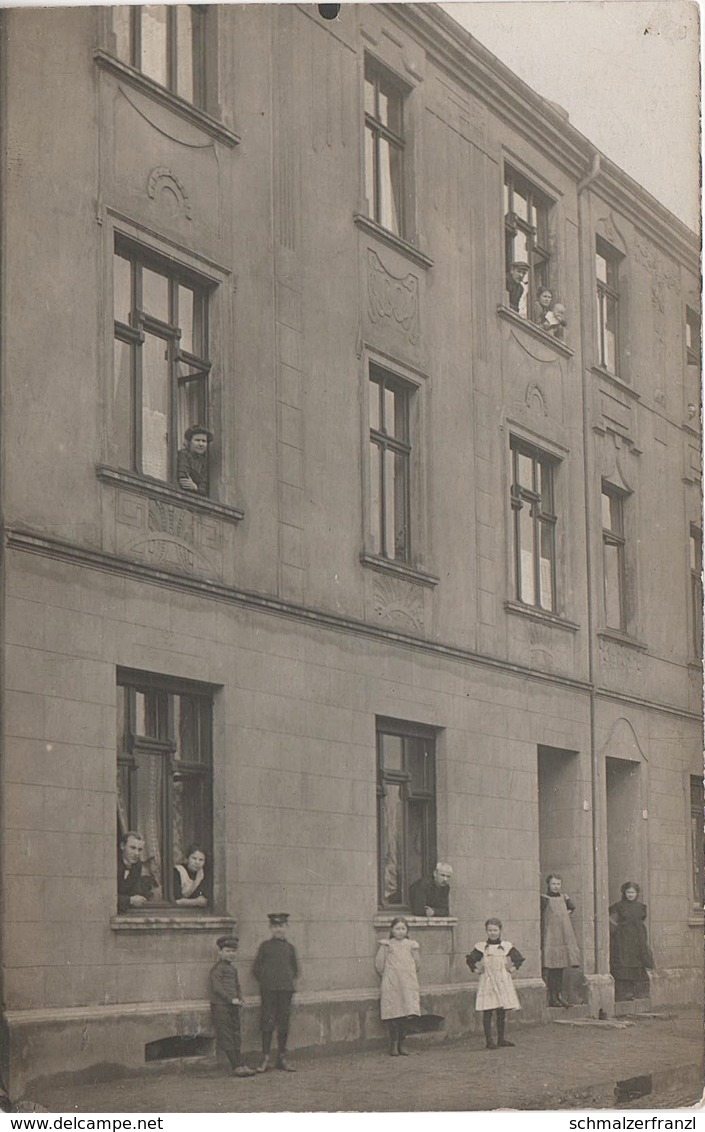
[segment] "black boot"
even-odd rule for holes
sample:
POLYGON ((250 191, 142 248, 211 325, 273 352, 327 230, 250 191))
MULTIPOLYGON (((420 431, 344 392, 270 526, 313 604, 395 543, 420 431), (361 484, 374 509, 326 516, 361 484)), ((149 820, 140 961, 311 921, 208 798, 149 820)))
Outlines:
POLYGON ((497 1048, 496 1044, 493 1040, 491 1027, 492 1021, 492 1010, 485 1010, 483 1013, 483 1026, 485 1037, 486 1047, 489 1051, 497 1048))
POLYGON ((398 1054, 402 1056, 408 1056, 409 1052, 405 1049, 403 1044, 406 1036, 405 1019, 400 1019, 398 1023, 398 1033, 397 1046, 398 1054))
POLYGON ((505 1039, 505 1023, 506 1013, 503 1008, 497 1008, 497 1029, 498 1039, 497 1043, 498 1047, 513 1047, 515 1044, 505 1039))
POLYGON ((395 1057, 399 1055, 398 1044, 399 1039, 398 1034, 398 1029, 396 1020, 388 1020, 389 1036, 389 1047, 388 1049, 389 1055, 395 1057))

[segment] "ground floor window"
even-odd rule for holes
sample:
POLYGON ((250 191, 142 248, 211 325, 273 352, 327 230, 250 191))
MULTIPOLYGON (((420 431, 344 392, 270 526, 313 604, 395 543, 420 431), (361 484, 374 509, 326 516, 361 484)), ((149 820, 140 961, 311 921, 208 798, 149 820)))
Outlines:
POLYGON ((435 733, 431 730, 399 721, 377 720, 378 859, 379 871, 379 903, 382 908, 408 907, 410 886, 420 878, 431 874, 435 863, 436 839, 435 733))
POLYGON ((120 911, 143 904, 173 904, 190 898, 198 908, 210 903, 210 879, 212 875, 212 694, 199 685, 184 684, 149 675, 121 672, 118 677, 117 702, 118 885, 120 911), (203 859, 200 868, 182 871, 195 847, 203 859), (125 852, 125 840, 130 833, 130 844, 125 852), (142 896, 142 900, 132 901, 131 896, 142 896))
POLYGON ((705 854, 705 837, 704 833, 705 813, 704 788, 703 779, 692 775, 690 781, 691 841, 692 881, 691 885, 693 906, 701 913, 705 905, 705 889, 704 878, 705 854))

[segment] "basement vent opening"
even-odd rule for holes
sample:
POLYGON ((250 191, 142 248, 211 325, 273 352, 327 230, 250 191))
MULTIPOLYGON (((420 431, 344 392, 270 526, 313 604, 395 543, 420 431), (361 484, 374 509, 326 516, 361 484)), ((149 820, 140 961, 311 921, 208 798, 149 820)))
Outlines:
POLYGON ((177 1035, 150 1042, 145 1045, 145 1062, 204 1056, 209 1055, 213 1048, 213 1038, 208 1036, 177 1035))

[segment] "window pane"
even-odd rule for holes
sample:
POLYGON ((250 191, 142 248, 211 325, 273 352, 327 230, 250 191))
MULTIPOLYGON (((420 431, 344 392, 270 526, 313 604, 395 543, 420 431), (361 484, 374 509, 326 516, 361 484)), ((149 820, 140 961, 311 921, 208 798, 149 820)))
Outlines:
POLYGON ((389 84, 380 83, 380 120, 390 128, 397 136, 401 137, 403 128, 402 117, 403 100, 398 90, 389 84))
POLYGON ((170 323, 169 304, 169 282, 168 277, 144 267, 142 271, 142 310, 147 314, 165 323, 170 323))
POLYGON ((534 561, 534 550, 533 546, 534 530, 534 523, 529 505, 525 501, 518 514, 519 536, 519 573, 520 591, 519 596, 522 601, 529 604, 535 604, 534 561))
POLYGON ((371 430, 380 431, 380 386, 375 382, 371 380, 369 390, 369 420, 371 430))
POLYGON ((542 461, 537 461, 538 479, 538 492, 541 498, 540 508, 543 514, 552 514, 553 510, 552 473, 552 467, 548 462, 542 461))
POLYGON ((206 423, 206 379, 200 377, 189 381, 181 381, 178 386, 177 425, 177 436, 178 446, 182 445, 185 432, 190 425, 206 423))
POLYGON ((140 69, 147 75, 163 85, 167 86, 167 8, 163 5, 143 6, 139 9, 141 17, 141 52, 140 69))
MULTIPOLYGON (((394 405, 393 434, 395 438, 404 442, 408 442, 408 396, 406 391, 398 390, 394 392, 394 405)), ((390 427, 389 421, 386 427, 390 427)))
POLYGON ((383 428, 386 433, 394 438, 395 435, 394 429, 395 419, 395 394, 393 389, 388 386, 382 386, 382 402, 383 428))
POLYGON ((408 464, 406 454, 394 453, 394 559, 406 560, 409 555, 409 533, 407 521, 408 511, 407 504, 408 464))
POLYGON ((604 296, 604 365, 612 372, 616 372, 616 324, 617 310, 615 301, 610 296, 604 296))
POLYGON ((192 289, 179 285, 178 290, 178 324, 181 330, 180 348, 184 351, 194 354, 200 352, 200 343, 196 344, 194 340, 194 306, 195 296, 192 289))
POLYGON ((606 493, 602 491, 601 500, 601 505, 602 527, 606 530, 610 530, 612 521, 611 508, 611 501, 610 496, 606 493))
POLYGON ((596 253, 596 276, 598 280, 604 283, 607 283, 607 262, 604 256, 599 253, 596 253))
POLYGON ((518 190, 515 185, 513 195, 513 210, 519 218, 529 223, 529 205, 528 194, 519 189, 518 190))
POLYGON ((366 207, 367 215, 376 220, 375 195, 375 136, 372 130, 366 127, 365 134, 365 187, 366 207))
POLYGON ((383 770, 403 770, 403 740, 400 736, 387 734, 380 734, 379 739, 383 770))
MULTIPOLYGON (((175 775, 172 790, 173 816, 172 830, 173 846, 173 864, 179 863, 185 858, 188 847, 193 844, 205 845, 210 843, 209 829, 210 821, 207 792, 208 781, 205 776, 197 775, 175 775)), ((212 862, 206 859, 206 872, 212 876, 212 862)))
POLYGON ((117 769, 117 807, 118 829, 119 838, 122 838, 131 828, 129 805, 130 789, 129 791, 130 777, 130 768, 124 764, 119 763, 117 769))
POLYGON ((143 835, 145 842, 143 853, 144 872, 151 876, 154 887, 153 898, 159 900, 164 898, 163 882, 164 878, 163 867, 164 828, 163 823, 165 786, 164 761, 162 756, 139 752, 137 756, 137 766, 134 774, 135 780, 136 814, 130 816, 135 828, 143 835))
POLYGON ((130 316, 132 309, 131 276, 131 266, 130 261, 115 253, 113 261, 114 265, 113 285, 114 299, 114 319, 125 324, 130 324, 130 316))
POLYGON ((430 856, 427 831, 427 814, 428 802, 410 801, 408 810, 409 816, 406 862, 409 881, 421 878, 430 866, 430 856))
POLYGON ((553 525, 546 523, 539 523, 540 535, 540 604, 543 609, 553 610, 553 525))
POLYGON ((140 736, 158 738, 164 738, 166 734, 166 705, 164 701, 164 697, 155 691, 135 691, 135 735, 140 736))
POLYGON ((132 347, 127 343, 114 339, 113 396, 111 438, 112 457, 120 468, 129 469, 134 468, 132 445, 133 420, 132 379, 132 347))
POLYGON ((188 695, 174 696, 175 730, 177 745, 176 757, 192 762, 200 762, 206 759, 209 746, 208 737, 207 718, 201 698, 188 695))
POLYGON ((127 63, 132 63, 131 50, 130 19, 131 7, 126 5, 114 6, 112 12, 113 31, 115 36, 115 53, 118 58, 127 63))
POLYGON ((400 904, 402 900, 403 872, 403 806, 401 786, 396 784, 385 784, 385 794, 380 798, 381 812, 381 834, 382 842, 380 849, 382 868, 382 890, 384 903, 400 904))
POLYGON ((374 82, 368 77, 366 76, 364 86, 364 108, 366 113, 372 116, 376 116, 375 109, 375 91, 374 82))
POLYGON ((379 214, 377 218, 380 224, 397 235, 401 233, 401 152, 384 138, 378 138, 380 190, 379 214))
POLYGON ((142 471, 147 475, 166 480, 169 472, 168 449, 169 371, 166 357, 167 343, 163 340, 147 334, 142 349, 142 471))
POLYGON ((534 462, 531 457, 523 453, 519 452, 517 455, 517 472, 519 485, 533 492, 534 490, 534 462))
POLYGON ((117 733, 117 748, 118 752, 125 752, 127 748, 127 694, 125 688, 118 685, 116 693, 117 733))
POLYGON ((381 501, 381 481, 382 467, 381 452, 377 444, 371 444, 370 449, 370 524, 372 540, 372 552, 380 556, 383 552, 381 501))
POLYGON ((407 750, 407 769, 410 775, 411 792, 424 792, 433 788, 433 754, 429 750, 427 742, 422 738, 411 738, 406 740, 407 750))
POLYGON ((178 4, 175 6, 177 27, 177 73, 176 91, 180 96, 189 101, 194 101, 193 39, 193 14, 191 6, 187 4, 178 4))
POLYGON ((622 629, 621 600, 620 589, 621 585, 620 572, 620 548, 615 545, 605 543, 604 548, 604 565, 605 611, 606 625, 611 628, 622 629))

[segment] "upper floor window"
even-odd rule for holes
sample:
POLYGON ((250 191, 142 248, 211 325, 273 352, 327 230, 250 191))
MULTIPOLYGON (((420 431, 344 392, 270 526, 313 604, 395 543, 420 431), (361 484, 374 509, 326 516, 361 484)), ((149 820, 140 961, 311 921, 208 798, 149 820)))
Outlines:
POLYGON ((698 312, 689 307, 686 307, 686 323, 685 327, 686 349, 687 364, 700 366, 701 344, 701 321, 698 312))
POLYGON ((410 525, 411 521, 411 419, 411 403, 414 391, 413 386, 376 365, 370 365, 369 397, 370 453, 370 521, 373 553, 396 561, 409 562, 411 555, 410 525))
POLYGON ((626 631, 625 556, 624 509, 625 498, 624 493, 603 482, 601 497, 605 623, 607 627, 626 631))
POLYGON ((622 256, 598 237, 596 245, 596 283, 598 364, 613 374, 618 374, 618 304, 619 300, 618 283, 619 263, 622 256))
MULTIPOLYGON (((179 267, 117 237, 114 256, 114 319, 113 448, 120 466, 167 482, 177 480, 177 453, 188 427, 208 424, 208 294, 205 284, 179 267)), ((207 481, 202 486, 202 493, 207 495, 207 481)))
POLYGON ((120 677, 117 690, 118 864, 118 911, 158 903, 203 908, 212 898, 212 696, 196 686, 183 685, 156 677, 126 674, 120 677))
POLYGON ((702 531, 697 527, 691 524, 689 542, 690 570, 690 587, 691 619, 692 629, 691 646, 694 657, 701 661, 703 654, 703 572, 702 531))
POLYGON ((365 190, 367 215, 385 228, 402 238, 404 234, 404 101, 406 89, 386 71, 367 56, 365 63, 364 101, 365 111, 365 190))
POLYGON ((691 897, 694 909, 701 913, 705 905, 705 886, 704 882, 705 852, 704 823, 705 819, 704 798, 704 789, 702 777, 690 776, 690 809, 692 873, 691 886, 691 897))
POLYGON ((200 107, 205 107, 206 96, 205 71, 205 35, 206 7, 186 4, 169 5, 121 6, 114 9, 114 27, 118 57, 182 98, 200 107))
POLYGON ((536 448, 512 437, 511 442, 512 476, 511 501, 514 517, 514 552, 516 597, 518 601, 549 611, 554 611, 556 606, 556 554, 555 539, 556 517, 554 510, 554 473, 556 462, 554 458, 536 448))
POLYGON ((517 172, 508 167, 505 169, 504 192, 505 260, 506 289, 510 308, 525 318, 541 321, 534 313, 539 310, 539 295, 550 288, 551 257, 549 247, 549 216, 552 203, 543 193, 517 172))
POLYGON ((378 721, 377 732, 378 861, 379 871, 379 898, 381 907, 409 907, 409 886, 423 877, 431 874, 436 858, 436 819, 435 740, 434 733, 417 725, 391 721, 378 721))

